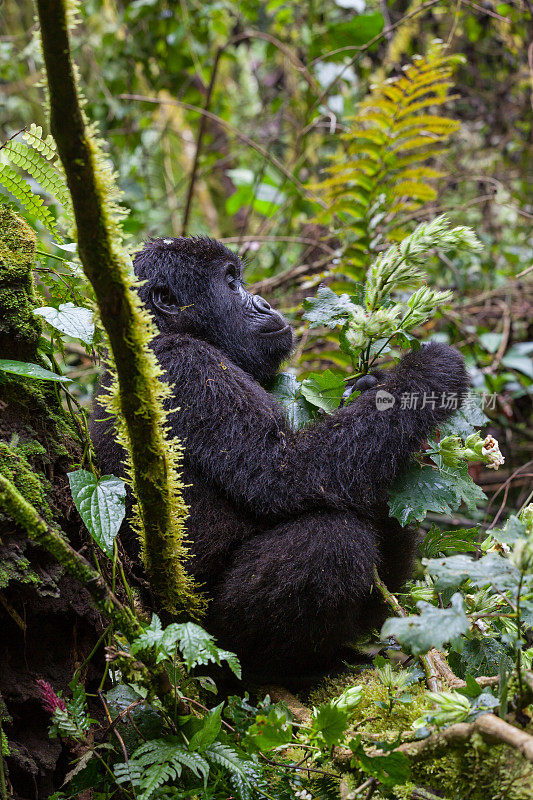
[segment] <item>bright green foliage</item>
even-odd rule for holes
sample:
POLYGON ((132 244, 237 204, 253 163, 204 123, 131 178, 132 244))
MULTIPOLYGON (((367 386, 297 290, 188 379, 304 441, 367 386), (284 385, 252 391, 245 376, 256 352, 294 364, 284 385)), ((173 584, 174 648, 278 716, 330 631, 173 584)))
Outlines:
MULTIPOLYGON (((69 217, 71 206, 70 196, 57 157, 55 145, 51 136, 42 137, 42 128, 33 124, 23 135, 28 144, 15 140, 8 141, 2 148, 3 157, 21 171, 30 174, 44 191, 60 202, 69 217)), ((2 163, 0 167, 0 184, 11 193, 32 216, 41 223, 58 242, 62 241, 55 218, 45 204, 43 198, 36 194, 26 179, 8 163, 2 163)))
POLYGON ((396 241, 403 239, 408 230, 402 220, 402 214, 411 213, 437 197, 433 182, 444 173, 429 164, 442 152, 451 134, 459 128, 459 123, 448 117, 433 113, 433 109, 449 102, 452 72, 460 57, 444 55, 441 45, 435 44, 427 56, 415 58, 401 76, 386 80, 373 88, 351 120, 350 129, 342 135, 345 150, 341 156, 335 154, 328 178, 312 188, 324 200, 327 210, 318 215, 321 220, 334 222, 348 244, 346 257, 336 270, 359 280, 367 262, 368 253, 375 252, 385 239, 396 241))
POLYGON ((54 166, 44 159, 40 154, 24 143, 16 141, 11 141, 6 145, 5 150, 11 159, 12 163, 32 175, 42 188, 58 200, 65 208, 69 208, 70 204, 70 197, 66 186, 63 179, 54 166))
POLYGON ((34 193, 26 179, 13 170, 8 164, 0 165, 0 184, 4 186, 21 204, 32 216, 42 223, 55 238, 61 241, 55 220, 51 213, 45 205, 43 199, 34 193))
POLYGON ((415 461, 394 483, 390 493, 389 506, 391 515, 397 518, 403 526, 415 521, 423 521, 428 511, 443 514, 450 514, 464 502, 472 509, 485 497, 483 491, 473 482, 466 467, 448 468, 437 469, 429 466, 422 466, 415 461))
POLYGON ((125 515, 125 507, 126 487, 122 480, 112 475, 103 476, 98 479, 89 471, 82 469, 68 473, 70 487, 75 504, 92 538, 109 557, 113 557, 114 542, 125 515))
POLYGON ((71 379, 53 372, 36 364, 25 362, 19 362, 7 359, 0 359, 0 372, 8 373, 31 379, 43 380, 62 383, 71 381, 71 379))
POLYGON ((188 670, 195 666, 211 663, 221 664, 222 659, 226 661, 233 672, 239 678, 241 672, 239 662, 235 654, 218 648, 213 637, 198 625, 191 622, 179 624, 173 623, 163 629, 158 616, 154 614, 151 622, 143 634, 134 641, 131 646, 131 653, 136 653, 147 648, 154 648, 157 656, 157 662, 174 659, 176 648, 180 650, 188 670))
POLYGON ((419 615, 400 618, 391 618, 384 623, 381 633, 383 638, 392 636, 405 646, 416 656, 425 653, 433 647, 438 648, 451 641, 455 640, 468 630, 469 624, 465 612, 461 595, 457 592, 451 599, 451 608, 441 609, 422 601, 417 604, 420 611, 419 615))

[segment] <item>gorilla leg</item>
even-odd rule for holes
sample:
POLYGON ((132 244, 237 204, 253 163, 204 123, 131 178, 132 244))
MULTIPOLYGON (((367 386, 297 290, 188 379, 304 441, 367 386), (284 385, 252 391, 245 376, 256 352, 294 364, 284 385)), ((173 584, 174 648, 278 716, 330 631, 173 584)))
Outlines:
POLYGON ((379 530, 369 522, 359 520, 348 512, 315 512, 284 523, 249 540, 235 551, 232 562, 213 592, 206 626, 224 646, 237 652, 245 668, 256 675, 271 679, 311 674, 327 670, 338 663, 341 647, 369 629, 378 617, 373 608, 380 605, 379 598, 371 599, 373 564, 380 566, 379 530))

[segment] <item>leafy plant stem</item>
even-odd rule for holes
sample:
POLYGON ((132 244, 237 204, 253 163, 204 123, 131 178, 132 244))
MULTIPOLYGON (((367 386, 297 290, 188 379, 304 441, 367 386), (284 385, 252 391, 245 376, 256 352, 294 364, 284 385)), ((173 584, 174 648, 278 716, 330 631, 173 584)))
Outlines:
MULTIPOLYGON (((375 564, 373 568, 374 582, 384 600, 393 610, 399 617, 406 617, 407 613, 402 607, 396 597, 390 591, 380 577, 375 564)), ((432 691, 438 691, 439 688, 436 676, 436 670, 433 664, 432 660, 428 654, 418 656, 424 670, 428 687, 432 691)))
POLYGON ((521 704, 523 700, 524 692, 522 670, 522 633, 521 626, 522 622, 521 617, 521 595, 523 582, 525 573, 522 569, 517 591, 516 602, 516 618, 517 640, 516 645, 517 649, 516 660, 516 667, 519 691, 519 698, 521 704))

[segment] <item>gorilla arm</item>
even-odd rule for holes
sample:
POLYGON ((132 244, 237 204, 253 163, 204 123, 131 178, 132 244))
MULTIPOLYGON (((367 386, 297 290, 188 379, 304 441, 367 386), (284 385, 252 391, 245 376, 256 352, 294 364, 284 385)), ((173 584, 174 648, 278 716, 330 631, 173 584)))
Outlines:
POLYGON ((187 336, 178 337, 161 335, 152 345, 175 391, 172 418, 173 432, 184 441, 188 460, 238 505, 243 505, 256 515, 285 517, 315 509, 351 509, 369 510, 382 500, 388 485, 408 463, 409 456, 418 450, 437 423, 443 421, 452 411, 439 407, 442 393, 456 393, 459 403, 469 384, 461 355, 447 345, 432 343, 403 357, 398 366, 386 373, 376 388, 368 390, 352 403, 306 429, 298 431, 291 430, 278 403, 255 381, 209 345, 187 336), (376 408, 376 391, 388 391, 395 399, 394 405, 384 410, 376 408), (417 397, 417 408, 403 408, 399 398, 405 393, 417 397), (423 393, 436 395, 435 407, 429 402, 423 407, 423 393))

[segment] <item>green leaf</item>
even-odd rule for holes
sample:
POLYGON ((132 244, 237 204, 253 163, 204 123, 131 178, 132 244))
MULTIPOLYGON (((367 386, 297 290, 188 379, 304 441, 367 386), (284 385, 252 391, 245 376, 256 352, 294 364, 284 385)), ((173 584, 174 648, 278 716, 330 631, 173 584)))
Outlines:
POLYGON ((334 703, 327 703, 314 710, 311 727, 314 733, 320 735, 328 748, 341 742, 343 736, 348 726, 349 716, 348 712, 344 709, 335 705, 334 703))
POLYGON ((0 371, 34 379, 61 382, 68 382, 72 380, 65 376, 59 375, 36 364, 3 359, 0 359, 0 371))
POLYGON ((511 515, 503 528, 490 530, 490 536, 498 542, 512 546, 520 538, 527 538, 526 528, 523 522, 518 517, 511 515))
POLYGON ((74 338, 78 338, 86 344, 90 345, 93 340, 95 327, 93 320, 93 312, 86 308, 74 306, 71 302, 65 304, 61 304, 58 309, 51 307, 42 307, 34 310, 34 314, 42 317, 53 327, 65 334, 74 338))
POLYGON ((475 527, 468 529, 463 528, 453 531, 444 531, 434 524, 427 534, 420 547, 421 555, 427 558, 433 558, 441 554, 447 555, 450 552, 477 552, 479 533, 479 529, 475 527))
POLYGON ((113 544, 125 515, 125 506, 126 488, 124 482, 115 476, 108 475, 98 479, 86 469, 68 473, 69 482, 74 502, 92 538, 109 557, 113 557, 113 544))
POLYGON ((416 521, 421 522, 429 511, 441 514, 451 514, 454 506, 456 496, 448 482, 439 471, 428 466, 421 467, 417 463, 413 463, 409 469, 396 480, 390 492, 390 497, 388 502, 391 516, 396 517, 403 526, 416 521))
POLYGON ((317 292, 316 298, 307 298, 303 301, 303 305, 306 310, 303 317, 311 323, 310 328, 316 327, 324 325, 333 328, 341 322, 344 322, 350 315, 353 305, 350 298, 347 294, 338 295, 326 286, 320 286, 317 292))
POLYGON ((438 591, 459 586, 465 580, 469 579, 473 585, 480 588, 491 584, 499 591, 516 591, 520 578, 520 571, 508 560, 493 552, 486 555, 479 560, 475 560, 465 555, 456 555, 441 559, 423 559, 423 563, 430 574, 436 578, 435 588, 438 591))
POLYGON ((454 494, 453 510, 457 509, 463 501, 470 511, 474 510, 480 502, 486 499, 486 496, 482 489, 475 483, 469 473, 467 464, 462 464, 457 467, 453 467, 443 466, 440 470, 441 476, 447 483, 449 487, 454 494))
POLYGON ((390 618, 384 623, 381 633, 382 638, 393 637, 401 644, 405 646, 416 656, 425 653, 433 647, 440 649, 446 643, 454 640, 468 631, 469 625, 464 609, 461 595, 457 593, 451 597, 451 608, 441 609, 422 601, 416 603, 421 614, 400 618, 390 618))
POLYGON ((220 742, 213 742, 206 750, 204 754, 209 760, 231 773, 237 773, 244 781, 248 782, 243 760, 234 749, 220 742))
POLYGON ((365 751, 359 736, 349 742, 349 746, 355 755, 352 761, 352 767, 358 766, 365 772, 373 776, 384 786, 393 787, 397 785, 406 783, 410 777, 410 766, 408 758, 402 753, 391 753, 381 756, 368 756, 365 751))
POLYGON ((213 708, 208 715, 204 718, 202 727, 193 735, 189 742, 189 749, 195 751, 203 752, 217 737, 221 728, 221 715, 224 704, 224 701, 215 708, 213 708))
POLYGON ((491 637, 486 636, 479 638, 467 639, 460 653, 450 652, 449 657, 450 666, 459 677, 466 678, 467 673, 471 673, 474 677, 498 675, 503 664, 507 670, 512 669, 514 662, 503 644, 491 637))
POLYGON ((332 413, 339 405, 342 399, 346 387, 343 378, 341 374, 332 372, 330 369, 326 369, 323 373, 313 373, 301 382, 301 393, 312 405, 322 409, 328 413, 332 413))
POLYGON ((257 714, 255 723, 250 726, 246 733, 246 741, 252 747, 252 751, 256 750, 265 753, 275 748, 289 743, 292 737, 292 726, 288 717, 286 710, 276 705, 270 708, 268 715, 262 714, 257 714))
POLYGON ((302 393, 302 385, 295 376, 289 373, 279 373, 269 385, 268 390, 273 396, 283 407, 288 420, 292 428, 296 430, 304 427, 314 420, 315 416, 315 411, 313 407, 305 398, 302 393))
POLYGON ((483 407, 481 398, 473 393, 470 393, 460 409, 458 409, 445 423, 438 425, 441 440, 447 436, 455 435, 465 439, 475 432, 476 428, 482 427, 488 422, 488 418, 483 411, 483 407))

